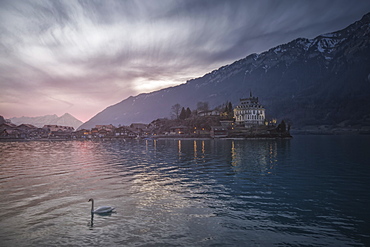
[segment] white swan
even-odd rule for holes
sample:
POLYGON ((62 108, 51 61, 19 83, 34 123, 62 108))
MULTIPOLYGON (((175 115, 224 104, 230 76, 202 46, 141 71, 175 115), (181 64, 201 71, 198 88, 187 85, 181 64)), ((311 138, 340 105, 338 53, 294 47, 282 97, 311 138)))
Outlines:
POLYGON ((95 211, 94 208, 94 201, 91 197, 91 199, 89 199, 89 203, 90 201, 92 202, 91 213, 101 214, 110 213, 116 208, 109 206, 102 206, 98 208, 95 211))

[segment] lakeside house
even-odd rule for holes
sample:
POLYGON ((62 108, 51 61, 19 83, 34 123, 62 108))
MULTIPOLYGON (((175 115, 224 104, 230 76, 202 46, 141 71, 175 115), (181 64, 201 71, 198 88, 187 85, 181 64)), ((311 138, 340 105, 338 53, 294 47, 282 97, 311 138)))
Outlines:
POLYGON ((21 132, 12 126, 10 126, 7 124, 2 124, 0 127, 1 130, 0 135, 1 138, 20 138, 21 134, 21 132))
POLYGON ((70 139, 72 136, 72 132, 74 132, 74 128, 69 126, 53 125, 45 125, 44 124, 43 129, 48 132, 48 138, 57 139, 70 139))
POLYGON ((69 126, 53 125, 44 125, 43 128, 49 130, 49 132, 73 132, 74 130, 74 128, 69 126))
POLYGON ((189 134, 190 132, 189 127, 187 126, 174 126, 170 128, 170 133, 168 134, 173 135, 180 135, 189 134))
POLYGON ((216 110, 207 110, 205 111, 200 111, 197 113, 199 117, 200 116, 218 116, 220 115, 220 111, 216 110))
POLYGON ((194 127, 193 132, 194 135, 195 133, 195 136, 204 137, 210 136, 210 130, 207 129, 203 127, 204 128, 200 128, 194 127))
POLYGON ((211 129, 210 133, 210 137, 215 138, 223 138, 228 136, 229 134, 228 128, 224 126, 212 126, 211 129))
POLYGON ((129 127, 136 130, 141 131, 142 131, 146 130, 148 126, 147 124, 139 123, 132 123, 129 127))
POLYGON ((98 131, 103 130, 107 130, 105 131, 111 132, 115 129, 115 128, 116 127, 111 124, 107 125, 96 125, 95 127, 98 131))
POLYGON ((71 134, 74 130, 74 127, 64 126, 50 125, 46 125, 42 128, 38 128, 30 124, 22 124, 18 126, 11 123, 4 123, 0 125, 0 138, 5 139, 31 139, 54 138, 58 138, 65 139, 70 138, 71 134))
POLYGON ((252 92, 250 92, 250 97, 248 98, 240 99, 240 104, 234 108, 234 113, 235 121, 236 125, 241 126, 249 127, 261 125, 265 125, 265 109, 259 102, 258 97, 254 97, 252 96, 252 92))
POLYGON ((72 133, 72 138, 75 139, 90 139, 92 138, 91 131, 92 130, 84 129, 80 129, 82 130, 78 130, 72 133))
POLYGON ((137 137, 138 136, 138 132, 134 129, 130 127, 124 126, 122 126, 115 129, 114 132, 115 137, 124 138, 132 139, 137 137))

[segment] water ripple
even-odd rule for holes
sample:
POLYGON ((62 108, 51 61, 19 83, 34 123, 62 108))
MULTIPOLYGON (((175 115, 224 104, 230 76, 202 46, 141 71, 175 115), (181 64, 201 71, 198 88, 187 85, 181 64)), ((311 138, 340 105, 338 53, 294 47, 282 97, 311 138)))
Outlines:
POLYGON ((298 137, 291 140, 213 141, 191 141, 167 140, 160 141, 94 142, 20 142, 0 143, 0 192, 2 196, 0 203, 0 238, 5 246, 69 246, 114 245, 137 246, 144 245, 207 246, 211 245, 254 246, 276 245, 288 246, 365 246, 370 244, 370 216, 366 208, 370 201, 368 196, 370 168, 366 165, 370 157, 363 154, 363 147, 370 144, 369 138, 338 140, 339 137, 298 137), (105 216, 96 215, 91 219, 89 198, 94 198, 97 206, 108 204, 116 207, 116 213, 105 216))

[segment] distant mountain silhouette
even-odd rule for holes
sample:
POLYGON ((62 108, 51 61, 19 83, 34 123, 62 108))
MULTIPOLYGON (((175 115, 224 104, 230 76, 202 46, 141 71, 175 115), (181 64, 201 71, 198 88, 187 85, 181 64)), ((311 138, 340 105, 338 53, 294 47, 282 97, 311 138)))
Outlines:
POLYGON ((74 117, 70 114, 66 113, 60 117, 54 114, 55 115, 49 115, 34 117, 18 117, 10 118, 11 122, 17 125, 24 124, 31 124, 35 126, 40 128, 44 126, 45 125, 53 125, 70 126, 75 128, 73 129, 76 129, 81 125, 84 123, 74 117))
POLYGON ((289 119, 293 122, 293 126, 319 125, 323 124, 330 125, 340 124, 347 126, 369 124, 370 115, 370 12, 360 20, 342 30, 322 35, 312 39, 299 38, 288 43, 280 45, 260 54, 253 54, 231 64, 220 68, 200 78, 192 79, 181 85, 157 91, 128 98, 117 104, 110 106, 83 124, 80 128, 91 128, 98 124, 126 125, 135 122, 141 122, 148 123, 158 118, 169 117, 172 105, 178 103, 182 106, 195 109, 198 101, 207 101, 211 107, 218 106, 230 100, 234 106, 239 103, 239 99, 248 96, 251 89, 254 96, 258 96, 261 103, 265 106, 267 117, 274 117, 280 119, 289 119))

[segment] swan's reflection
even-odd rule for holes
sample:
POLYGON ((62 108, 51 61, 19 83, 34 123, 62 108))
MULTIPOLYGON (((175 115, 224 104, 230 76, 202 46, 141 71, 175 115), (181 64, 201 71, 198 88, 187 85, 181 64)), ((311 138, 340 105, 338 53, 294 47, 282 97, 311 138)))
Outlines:
POLYGON ((94 220, 94 215, 95 214, 91 213, 91 218, 88 224, 89 227, 92 228, 93 228, 94 224, 93 222, 94 220))
MULTIPOLYGON (((94 226, 94 215, 96 214, 92 213, 91 212, 91 217, 89 223, 88 221, 88 226, 91 230, 94 226)), ((106 216, 110 216, 114 213, 117 213, 115 212, 110 212, 108 213, 98 214, 98 216, 104 216, 102 217, 106 216)))

